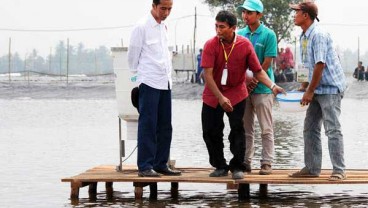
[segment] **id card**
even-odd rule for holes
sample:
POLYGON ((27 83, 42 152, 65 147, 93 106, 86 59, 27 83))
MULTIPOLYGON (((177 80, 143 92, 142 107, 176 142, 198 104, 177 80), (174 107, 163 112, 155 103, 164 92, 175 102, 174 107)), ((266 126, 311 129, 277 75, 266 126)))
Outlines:
POLYGON ((226 68, 225 67, 222 73, 221 81, 221 85, 226 85, 227 81, 228 73, 228 69, 226 68))
POLYGON ((308 82, 309 72, 308 68, 303 65, 299 65, 298 67, 297 74, 297 82, 308 82))

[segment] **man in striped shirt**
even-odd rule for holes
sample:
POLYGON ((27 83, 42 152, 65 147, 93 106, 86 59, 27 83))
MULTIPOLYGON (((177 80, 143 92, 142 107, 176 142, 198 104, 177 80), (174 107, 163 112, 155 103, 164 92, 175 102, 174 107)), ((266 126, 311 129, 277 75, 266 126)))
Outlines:
POLYGON ((333 170, 329 180, 343 180, 346 178, 345 169, 343 139, 339 118, 341 111, 341 101, 346 86, 345 77, 337 54, 333 47, 333 43, 329 34, 321 30, 315 20, 319 21, 318 17, 318 9, 315 3, 311 2, 303 2, 298 4, 290 5, 290 8, 295 11, 294 18, 295 25, 300 26, 303 31, 300 38, 302 66, 309 72, 308 77, 308 83, 303 83, 301 90, 305 91, 301 103, 303 105, 309 105, 304 123, 304 129, 303 133, 304 141, 304 157, 305 167, 294 173, 289 174, 290 177, 318 177, 321 172, 322 160, 321 131, 321 127, 323 122, 326 136, 328 137, 328 146, 333 170))

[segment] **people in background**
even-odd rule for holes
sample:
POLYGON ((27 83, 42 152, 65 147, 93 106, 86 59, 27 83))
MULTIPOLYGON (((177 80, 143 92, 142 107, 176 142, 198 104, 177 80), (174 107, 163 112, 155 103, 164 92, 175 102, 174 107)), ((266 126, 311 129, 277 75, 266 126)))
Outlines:
POLYGON ((286 77, 284 73, 285 66, 284 61, 284 48, 280 48, 278 51, 278 54, 276 58, 275 57, 276 67, 274 74, 275 78, 275 82, 277 83, 281 82, 281 83, 286 81, 286 77))
POLYGON ((294 68, 294 59, 291 49, 288 47, 286 47, 285 52, 283 55, 283 57, 286 69, 287 68, 294 68))
POLYGON ((215 177, 227 176, 229 169, 232 173, 232 179, 240 179, 244 177, 245 164, 244 166, 245 139, 243 122, 243 118, 245 106, 245 100, 248 94, 245 82, 247 69, 251 70, 259 81, 272 90, 275 94, 284 91, 269 79, 266 72, 261 68, 255 52, 250 41, 243 37, 235 34, 237 22, 237 17, 229 11, 220 11, 216 16, 216 21, 215 25, 217 35, 206 42, 203 50, 201 66, 204 68, 204 77, 206 84, 203 92, 202 121, 203 138, 207 148, 209 156, 209 162, 216 169, 208 176, 215 177), (223 117, 225 113, 228 117, 230 125, 230 133, 228 138, 230 143, 230 150, 233 156, 228 165, 224 156, 223 148, 224 124, 223 117))
POLYGON ((278 52, 278 54, 275 60, 276 60, 276 68, 281 70, 282 72, 285 69, 284 54, 285 53, 284 48, 281 47, 278 52))
POLYGON ((167 164, 169 158, 172 136, 172 125, 171 120, 172 112, 171 93, 172 83, 171 74, 172 68, 171 55, 168 48, 167 33, 167 27, 164 21, 170 14, 173 4, 173 0, 153 0, 151 12, 136 24, 132 32, 128 53, 128 60, 130 69, 137 72, 137 76, 139 84, 139 102, 138 137, 138 154, 137 158, 138 170, 138 175, 142 177, 160 177, 160 174, 167 175, 181 175, 180 171, 170 169, 167 164))
POLYGON ((285 52, 282 56, 283 58, 285 67, 284 72, 286 79, 287 82, 291 82, 294 81, 294 70, 293 72, 294 66, 294 60, 293 55, 289 47, 286 47, 285 52))
POLYGON ((322 155, 321 128, 323 123, 326 136, 328 139, 328 149, 333 169, 329 180, 334 181, 340 181, 346 178, 345 168, 343 136, 341 130, 341 125, 339 119, 341 112, 341 101, 343 97, 346 86, 345 76, 335 49, 333 47, 333 42, 329 34, 323 31, 316 22, 315 20, 319 21, 318 16, 318 9, 315 3, 310 1, 289 5, 294 13, 294 23, 303 30, 300 37, 301 47, 301 58, 303 65, 309 70, 308 82, 303 83, 302 87, 305 92, 301 101, 301 105, 309 105, 304 122, 304 128, 303 132, 304 142, 304 160, 305 166, 299 171, 289 174, 290 177, 319 177, 322 165, 322 155))
MULTIPOLYGON (((264 175, 268 175, 272 173, 272 165, 274 157, 274 144, 273 121, 272 117, 273 95, 272 90, 262 83, 258 83, 257 79, 253 77, 254 81, 257 85, 248 85, 247 88, 251 93, 246 100, 244 117, 243 117, 246 140, 245 159, 244 161, 246 169, 245 171, 250 173, 252 169, 251 165, 255 150, 254 139, 255 141, 255 115, 257 118, 261 131, 262 148, 261 152, 260 169, 259 174, 264 175)), ((253 46, 263 71, 266 73, 270 80, 275 81, 271 62, 277 55, 277 41, 275 32, 264 25, 260 20, 263 16, 263 3, 259 0, 245 0, 243 5, 239 6, 237 10, 242 12, 242 17, 247 26, 244 28, 238 31, 238 34, 243 36, 250 40, 253 46)))
POLYGON ((199 54, 197 56, 197 65, 196 80, 197 83, 200 84, 204 83, 203 81, 203 77, 202 73, 203 69, 201 66, 202 53, 203 49, 199 49, 199 54))
POLYGON ((360 62, 359 60, 357 68, 355 68, 353 75, 353 77, 357 79, 359 81, 363 81, 364 79, 365 74, 364 67, 362 64, 363 64, 361 60, 360 62))

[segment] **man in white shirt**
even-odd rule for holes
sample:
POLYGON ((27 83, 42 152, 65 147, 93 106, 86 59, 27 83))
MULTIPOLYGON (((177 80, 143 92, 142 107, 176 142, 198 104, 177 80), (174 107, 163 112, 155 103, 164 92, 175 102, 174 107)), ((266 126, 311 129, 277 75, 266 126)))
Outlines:
POLYGON ((150 14, 138 22, 132 32, 128 53, 128 60, 130 69, 137 72, 139 85, 139 97, 138 142, 138 157, 137 161, 138 167, 138 175, 142 177, 159 177, 160 174, 167 175, 181 175, 180 171, 170 169, 167 165, 169 157, 172 137, 171 110, 171 93, 172 81, 171 77, 172 65, 170 55, 168 48, 167 27, 163 22, 169 15, 173 4, 173 0, 153 0, 152 7, 150 14))

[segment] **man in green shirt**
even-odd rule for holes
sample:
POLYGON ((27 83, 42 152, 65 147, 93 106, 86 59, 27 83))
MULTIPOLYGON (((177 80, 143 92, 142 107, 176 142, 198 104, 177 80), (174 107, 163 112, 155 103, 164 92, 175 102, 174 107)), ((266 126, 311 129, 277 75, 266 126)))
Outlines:
MULTIPOLYGON (((246 139, 245 163, 247 172, 251 172, 251 162, 254 155, 254 140, 255 126, 254 122, 256 114, 261 130, 262 148, 261 169, 259 174, 264 175, 272 174, 272 170, 271 166, 274 158, 274 139, 272 113, 273 97, 272 91, 253 77, 247 81, 247 89, 252 92, 246 100, 246 104, 244 116, 244 124, 246 139)), ((247 26, 244 28, 238 31, 238 34, 247 38, 251 41, 263 69, 268 75, 271 80, 274 81, 274 74, 271 65, 272 61, 277 55, 277 42, 275 32, 263 25, 260 20, 263 15, 263 3, 259 0, 246 0, 242 5, 238 7, 238 12, 242 12, 242 17, 247 26)))

